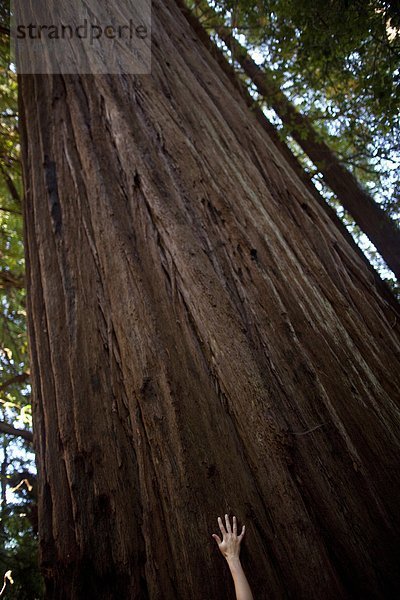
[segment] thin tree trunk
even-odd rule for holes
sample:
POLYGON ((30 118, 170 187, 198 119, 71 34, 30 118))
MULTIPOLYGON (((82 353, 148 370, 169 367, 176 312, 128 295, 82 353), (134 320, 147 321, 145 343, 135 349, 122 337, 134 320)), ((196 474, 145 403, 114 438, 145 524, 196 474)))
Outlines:
POLYGON ((29 442, 33 442, 33 437, 32 432, 28 431, 30 430, 25 430, 16 428, 5 422, 0 422, 0 432, 6 434, 11 435, 16 437, 20 437, 29 442))
POLYGON ((21 199, 18 191, 12 179, 3 166, 0 163, 0 172, 3 177, 11 197, 16 203, 19 207, 21 204, 21 199))
POLYGON ((17 275, 8 270, 0 272, 0 289, 23 289, 25 286, 25 280, 23 276, 17 275))
MULTIPOLYGON (((13 376, 9 377, 4 381, 0 383, 0 392, 5 390, 6 389, 10 386, 17 383, 24 383, 29 380, 30 375, 28 372, 24 372, 13 376)), ((25 286, 20 286, 23 287, 25 286)))
POLYGON ((216 26, 216 31, 218 35, 230 49, 234 57, 254 83, 265 100, 275 111, 290 131, 291 135, 320 171, 325 182, 336 195, 340 203, 353 218, 357 224, 375 246, 397 278, 400 279, 400 232, 397 226, 384 211, 360 185, 355 178, 341 163, 329 147, 318 135, 307 117, 298 112, 275 82, 273 74, 265 68, 261 69, 252 59, 245 48, 235 39, 228 28, 216 26))
POLYGON ((42 565, 49 599, 99 598, 204 599, 234 597, 228 572, 211 537, 219 513, 232 512, 249 527, 243 559, 256 598, 329 598, 394 596, 399 590, 396 557, 398 535, 399 373, 398 312, 377 293, 369 270, 281 157, 244 102, 171 0, 153 2, 153 66, 151 76, 24 76, 20 78, 25 190, 25 229, 35 436, 39 473, 39 521, 42 565))
POLYGON ((6 535, 5 526, 5 517, 7 510, 7 486, 8 484, 7 471, 9 464, 8 448, 9 442, 4 436, 1 441, 2 445, 2 456, 0 468, 0 539, 5 540, 7 539, 6 535))

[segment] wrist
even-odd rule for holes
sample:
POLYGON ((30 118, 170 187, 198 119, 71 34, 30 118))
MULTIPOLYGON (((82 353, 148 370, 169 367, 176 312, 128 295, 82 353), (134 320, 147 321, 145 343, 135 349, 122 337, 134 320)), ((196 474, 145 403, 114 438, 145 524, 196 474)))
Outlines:
POLYGON ((241 568, 241 565, 239 556, 229 556, 225 557, 230 569, 232 570, 236 570, 241 568))

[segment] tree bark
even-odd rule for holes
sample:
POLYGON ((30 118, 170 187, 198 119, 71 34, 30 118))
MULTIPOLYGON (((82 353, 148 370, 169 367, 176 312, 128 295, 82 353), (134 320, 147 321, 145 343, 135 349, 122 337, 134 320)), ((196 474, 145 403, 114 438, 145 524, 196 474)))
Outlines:
POLYGON ((218 514, 234 513, 249 528, 242 559, 256 598, 331 598, 396 596, 400 589, 397 573, 399 432, 399 313, 378 294, 369 270, 295 175, 172 0, 153 1, 153 68, 150 76, 24 76, 20 79, 29 329, 38 474, 41 559, 48 599, 112 598, 189 599, 234 598, 229 574, 211 537, 218 514))
POLYGON ((396 224, 361 186, 353 175, 341 163, 326 143, 319 137, 308 118, 300 113, 290 102, 274 80, 273 73, 265 69, 261 69, 252 59, 245 48, 236 40, 227 27, 215 27, 219 36, 231 50, 234 57, 254 83, 261 94, 289 129, 293 138, 318 168, 325 182, 336 195, 343 208, 351 215, 357 224, 375 246, 397 278, 400 279, 400 231, 396 224))

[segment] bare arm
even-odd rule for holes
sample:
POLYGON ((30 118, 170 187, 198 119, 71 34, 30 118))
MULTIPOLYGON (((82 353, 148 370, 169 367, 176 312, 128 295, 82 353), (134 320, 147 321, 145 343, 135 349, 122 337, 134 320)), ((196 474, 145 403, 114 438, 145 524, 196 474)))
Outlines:
POLYGON ((222 540, 216 533, 212 536, 216 541, 221 552, 227 561, 234 582, 236 595, 237 600, 253 600, 253 596, 245 574, 241 565, 239 556, 240 552, 240 545, 245 533, 245 527, 244 525, 239 536, 237 534, 237 521, 234 515, 232 528, 227 514, 225 517, 225 527, 222 520, 219 516, 218 523, 222 536, 222 540))

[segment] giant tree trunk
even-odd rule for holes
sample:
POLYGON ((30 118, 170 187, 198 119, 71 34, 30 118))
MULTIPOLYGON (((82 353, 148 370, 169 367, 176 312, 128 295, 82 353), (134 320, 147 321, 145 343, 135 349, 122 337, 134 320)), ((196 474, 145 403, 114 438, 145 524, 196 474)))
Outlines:
POLYGON ((30 343, 32 364, 35 434, 39 473, 41 559, 49 599, 99 598, 206 599, 233 597, 229 575, 211 537, 218 513, 233 512, 249 528, 243 560, 257 598, 329 598, 390 596, 398 591, 395 556, 398 530, 399 372, 398 314, 378 294, 368 270, 272 144, 235 89, 191 29, 172 0, 153 5, 153 68, 151 76, 54 77, 28 76, 21 77, 30 343))

